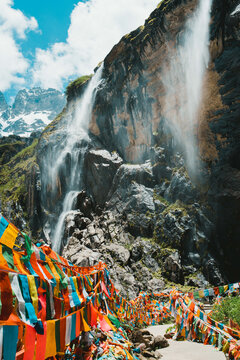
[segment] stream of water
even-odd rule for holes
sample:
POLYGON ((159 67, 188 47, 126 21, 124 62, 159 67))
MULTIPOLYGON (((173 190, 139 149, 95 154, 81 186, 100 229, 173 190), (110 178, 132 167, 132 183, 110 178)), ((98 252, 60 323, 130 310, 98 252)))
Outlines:
POLYGON ((66 131, 67 135, 65 144, 57 154, 55 162, 51 162, 52 166, 50 170, 51 174, 51 180, 52 184, 56 183, 60 168, 67 167, 65 173, 68 173, 68 180, 66 185, 67 189, 65 197, 63 201, 61 213, 59 215, 57 223, 51 237, 53 251, 60 252, 63 234, 65 226, 65 219, 68 213, 73 209, 74 201, 81 188, 81 176, 84 157, 87 147, 87 145, 79 146, 84 139, 85 143, 89 140, 88 131, 88 126, 91 118, 93 105, 98 87, 101 81, 103 66, 101 66, 89 82, 81 98, 77 102, 75 110, 71 120, 67 122, 67 126, 66 131))
POLYGON ((167 123, 170 125, 176 144, 180 144, 184 149, 186 161, 189 172, 195 173, 198 167, 198 148, 195 135, 198 118, 199 108, 201 104, 202 97, 204 76, 209 60, 209 32, 210 16, 212 0, 200 0, 196 10, 186 24, 183 34, 179 36, 177 48, 174 54, 169 48, 169 61, 165 69, 163 76, 163 82, 166 92, 166 102, 164 108, 164 114, 167 119, 167 123))

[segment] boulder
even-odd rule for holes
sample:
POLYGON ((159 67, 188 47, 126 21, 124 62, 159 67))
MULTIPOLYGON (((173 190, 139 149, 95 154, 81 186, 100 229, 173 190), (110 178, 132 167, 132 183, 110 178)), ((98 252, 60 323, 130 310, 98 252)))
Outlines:
POLYGON ((131 338, 132 342, 137 343, 143 343, 146 345, 147 349, 153 341, 154 339, 153 335, 146 329, 135 329, 132 331, 131 338))
POLYGON ((101 206, 105 205, 106 198, 112 185, 113 179, 118 169, 121 165, 123 161, 116 152, 111 153, 106 150, 102 149, 100 150, 90 150, 86 155, 84 163, 84 174, 85 176, 84 181, 89 193, 92 195, 96 203, 101 206))
POLYGON ((169 280, 174 282, 184 284, 183 272, 180 259, 179 253, 177 251, 167 257, 163 265, 164 269, 163 273, 169 280))
POLYGON ((164 243, 165 247, 168 246, 172 248, 181 249, 183 246, 184 241, 189 244, 194 240, 194 234, 196 230, 196 227, 192 217, 187 213, 185 209, 176 204, 170 206, 162 213, 158 214, 158 217, 156 221, 155 234, 156 238, 160 243, 164 243))
POLYGON ((156 292, 160 292, 164 289, 165 285, 165 281, 164 283, 163 279, 154 278, 152 279, 148 282, 148 289, 151 291, 156 292))
POLYGON ((72 262, 72 257, 83 249, 83 244, 82 246, 77 237, 71 236, 68 241, 68 244, 64 247, 63 252, 63 256, 71 260, 72 262))
MULTIPOLYGON (((86 218, 91 217, 91 215, 93 211, 93 203, 91 199, 87 194, 85 191, 80 191, 77 196, 76 198, 75 205, 76 209, 80 209, 80 210, 84 215, 86 218)), ((82 226, 84 226, 84 221, 83 224, 82 226)))
POLYGON ((111 254, 111 255, 115 260, 124 265, 128 263, 130 257, 130 253, 129 250, 124 247, 120 245, 114 244, 109 244, 111 245, 106 245, 103 250, 111 254))
POLYGON ((157 335, 154 339, 153 344, 153 348, 154 350, 164 348, 169 346, 169 344, 167 340, 164 336, 160 335, 157 335))
POLYGON ((139 236, 134 243, 132 248, 131 251, 131 263, 135 263, 141 260, 142 263, 148 268, 155 272, 159 270, 159 266, 158 263, 155 258, 157 258, 158 249, 158 245, 156 245, 150 241, 142 240, 139 236))
POLYGON ((156 350, 154 353, 156 359, 161 359, 162 358, 162 354, 161 353, 159 350, 156 350))
POLYGON ((91 249, 85 248, 85 249, 79 252, 78 252, 71 257, 72 262, 78 266, 82 266, 83 267, 88 266, 92 266, 98 263, 101 257, 101 254, 97 252, 92 251, 91 249))
POLYGON ((191 203, 195 201, 199 198, 199 193, 192 183, 186 172, 182 172, 178 170, 171 179, 170 184, 164 195, 167 199, 173 202, 177 200, 183 201, 185 203, 191 203))
POLYGON ((114 209, 118 211, 118 213, 122 214, 127 217, 130 232, 135 236, 142 234, 146 236, 152 233, 153 223, 153 217, 155 209, 153 198, 153 190, 154 182, 150 162, 142 165, 122 165, 119 169, 114 179, 113 185, 108 197, 108 200, 106 205, 108 209, 114 209))

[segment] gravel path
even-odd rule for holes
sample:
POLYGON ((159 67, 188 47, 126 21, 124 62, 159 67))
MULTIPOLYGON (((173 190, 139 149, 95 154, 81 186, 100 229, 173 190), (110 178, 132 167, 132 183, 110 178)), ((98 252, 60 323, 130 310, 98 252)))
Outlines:
MULTIPOLYGON (((166 360, 227 360, 224 354, 216 349, 210 345, 205 345, 189 341, 178 341, 168 340, 170 345, 170 346, 159 351, 163 356, 161 359, 166 360)), ((162 325, 158 326, 152 326, 147 329, 154 335, 164 335, 166 330, 171 325, 162 325)))

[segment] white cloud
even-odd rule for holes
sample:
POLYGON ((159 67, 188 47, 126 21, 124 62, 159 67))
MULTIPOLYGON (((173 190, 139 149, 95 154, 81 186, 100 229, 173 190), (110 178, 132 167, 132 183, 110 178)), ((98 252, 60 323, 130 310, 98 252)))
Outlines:
POLYGON ((75 7, 71 15, 71 21, 66 42, 62 43, 56 43, 47 50, 37 49, 35 63, 34 67, 32 71, 34 84, 44 87, 52 87, 62 89, 63 83, 71 77, 91 73, 96 65, 103 59, 115 44, 119 41, 122 36, 140 26, 159 2, 159 0, 91 0, 85 3, 80 2, 75 7))
POLYGON ((13 4, 13 0, 0 0, 0 42, 1 46, 0 63, 0 90, 3 91, 8 89, 14 84, 23 84, 24 80, 23 76, 26 72, 29 65, 28 60, 24 57, 18 44, 17 43, 17 39, 25 39, 27 31, 36 30, 38 26, 36 19, 34 17, 28 18, 19 10, 12 8, 13 4))

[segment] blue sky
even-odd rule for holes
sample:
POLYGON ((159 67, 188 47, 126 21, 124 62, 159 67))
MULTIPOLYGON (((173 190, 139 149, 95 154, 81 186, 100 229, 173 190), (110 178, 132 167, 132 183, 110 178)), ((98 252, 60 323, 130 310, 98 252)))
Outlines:
POLYGON ((45 88, 53 87, 63 91, 68 82, 79 76, 92 73, 94 68, 107 54, 123 35, 141 26, 160 0, 90 0, 84 1, 62 0, 43 0, 39 1, 29 0, 0 0, 0 40, 1 44, 0 63, 0 91, 3 91, 8 101, 12 101, 17 91, 22 88, 27 88, 38 86, 45 88))
MULTIPOLYGON (((43 0, 39 1, 29 0, 15 0, 13 7, 15 9, 19 9, 28 17, 34 16, 37 19, 39 27, 39 31, 33 32, 29 32, 27 39, 19 42, 24 56, 33 61, 34 61, 35 52, 36 46, 44 49, 57 42, 61 42, 66 41, 68 29, 70 25, 70 16, 74 6, 79 2, 74 0, 43 0)), ((15 95, 16 91, 15 87, 12 87, 5 92, 5 97, 9 100, 15 95)))
POLYGON ((20 9, 28 17, 34 16, 37 19, 40 31, 38 32, 30 32, 28 36, 27 42, 23 42, 23 49, 25 53, 34 53, 36 45, 41 48, 47 48, 50 44, 54 44, 55 42, 64 41, 67 37, 67 32, 70 25, 70 16, 75 4, 76 6, 79 1, 67 0, 43 0, 39 1, 29 0, 14 0, 14 9, 20 9))

